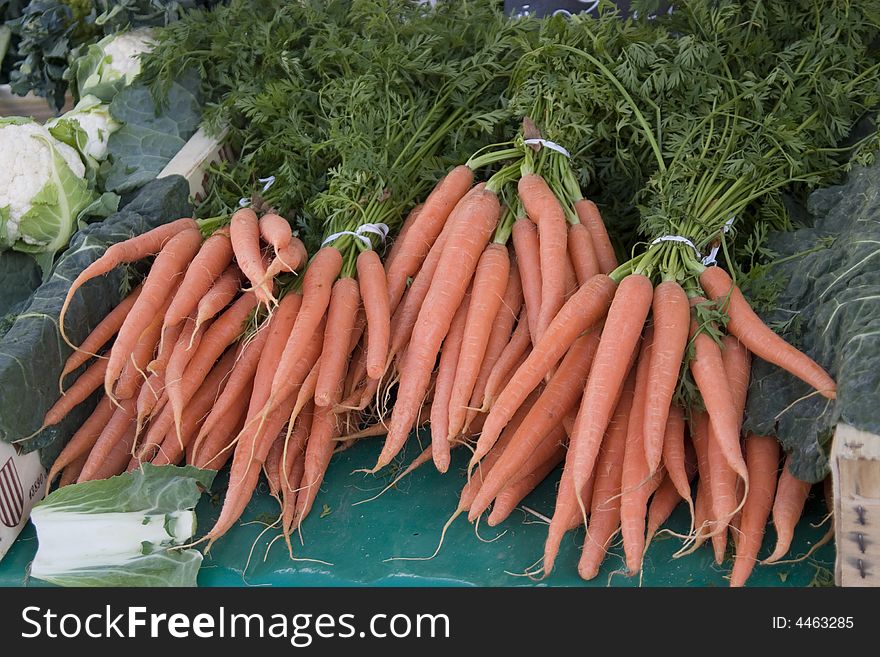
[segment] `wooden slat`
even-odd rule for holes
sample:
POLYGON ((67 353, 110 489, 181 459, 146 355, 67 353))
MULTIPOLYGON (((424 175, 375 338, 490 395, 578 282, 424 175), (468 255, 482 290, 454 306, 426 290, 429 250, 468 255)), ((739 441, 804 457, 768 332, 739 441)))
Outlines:
POLYGON ((832 447, 831 461, 834 490, 835 527, 837 554, 835 573, 836 583, 841 586, 880 586, 880 436, 859 430, 841 423, 837 428, 832 447))
POLYGON ((187 142, 158 175, 158 178, 174 175, 180 175, 187 179, 190 189, 190 196, 197 201, 202 200, 205 190, 205 186, 208 168, 215 163, 230 159, 230 154, 227 148, 223 146, 222 141, 225 135, 225 131, 216 137, 209 136, 201 127, 187 142))
MULTIPOLYGON (((23 97, 15 95, 11 92, 9 85, 0 85, 0 116, 21 116, 30 117, 37 121, 42 123, 56 115, 47 103, 45 98, 39 97, 32 94, 23 97)), ((69 94, 62 112, 69 110, 73 105, 72 99, 69 94)))

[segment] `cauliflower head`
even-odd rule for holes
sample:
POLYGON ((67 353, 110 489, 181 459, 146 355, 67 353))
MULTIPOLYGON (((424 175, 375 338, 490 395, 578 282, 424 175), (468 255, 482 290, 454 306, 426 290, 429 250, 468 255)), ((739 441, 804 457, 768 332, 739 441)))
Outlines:
POLYGON ((131 83, 141 71, 140 55, 152 50, 156 44, 153 31, 149 28, 140 28, 133 30, 110 35, 95 44, 90 45, 84 54, 75 60, 71 67, 71 74, 76 83, 79 96, 93 95, 108 103, 119 89, 131 83))
POLYGON ((27 118, 13 117, 0 119, 0 250, 12 249, 32 254, 46 271, 55 253, 66 245, 76 228, 78 215, 94 201, 94 195, 85 179, 86 167, 75 149, 53 137, 47 128, 27 118))
POLYGON ((46 124, 50 132, 54 137, 68 145, 75 147, 88 162, 93 165, 106 159, 107 155, 109 137, 120 128, 121 124, 111 116, 108 105, 95 96, 87 95, 82 98, 73 109, 61 116, 50 121, 46 124))

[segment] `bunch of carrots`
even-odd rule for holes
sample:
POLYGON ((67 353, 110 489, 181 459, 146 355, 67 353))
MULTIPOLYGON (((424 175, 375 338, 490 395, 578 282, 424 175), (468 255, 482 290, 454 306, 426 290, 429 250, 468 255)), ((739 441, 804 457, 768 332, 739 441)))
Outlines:
MULTIPOLYGON (((637 573, 649 541, 679 503, 687 504, 694 522, 681 553, 710 540, 720 562, 731 534, 737 547, 732 584, 742 585, 752 570, 771 509, 779 538, 773 561, 786 553, 810 487, 779 468, 779 446, 773 438, 740 435, 752 354, 778 364, 833 398, 835 382, 818 366, 763 325, 723 269, 691 262, 687 289, 672 278, 657 280, 644 255, 620 267, 598 208, 573 189, 561 154, 521 142, 452 169, 406 218, 382 261, 377 251, 385 235, 371 222, 333 233, 311 257, 283 217, 243 208, 206 238, 198 221, 183 218, 110 248, 71 284, 60 319, 80 286, 120 265, 155 256, 146 279, 98 325, 67 361, 62 378, 93 360, 44 418, 45 427, 60 421, 69 410, 103 388, 99 405, 60 454, 49 475, 63 484, 109 477, 147 462, 221 469, 232 458, 229 484, 220 517, 204 539, 215 542, 239 520, 263 471, 281 506, 281 526, 287 541, 311 510, 334 451, 362 438, 388 433, 373 473, 393 462, 413 429, 430 420, 431 443, 392 483, 430 460, 443 473, 449 468, 451 448, 465 445, 473 454, 454 518, 465 512, 473 522, 491 507, 488 523, 496 526, 560 463, 565 463, 542 562, 544 575, 551 573, 563 534, 585 523, 587 529, 579 571, 584 578, 594 578, 614 535, 622 533, 628 572, 637 573), (502 160, 506 163, 484 183, 475 183, 476 169, 502 160), (688 369, 700 396, 676 394, 688 369)), ((686 248, 672 241, 648 249, 649 254, 686 258, 686 248)))

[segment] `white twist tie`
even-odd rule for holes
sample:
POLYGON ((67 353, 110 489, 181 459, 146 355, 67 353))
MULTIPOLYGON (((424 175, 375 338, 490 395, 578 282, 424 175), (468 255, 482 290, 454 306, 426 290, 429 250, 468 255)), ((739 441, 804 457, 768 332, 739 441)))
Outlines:
POLYGON ((562 146, 552 141, 541 138, 532 138, 524 140, 523 144, 531 146, 536 145, 548 148, 565 156, 566 158, 571 159, 570 152, 562 146))
POLYGON ((238 204, 241 208, 249 207, 251 203, 250 199, 246 197, 243 197, 239 199, 238 204))
POLYGON ((652 246, 662 242, 675 242, 685 244, 693 249, 698 259, 701 258, 701 254, 693 242, 689 239, 685 237, 677 235, 666 235, 654 239, 649 245, 652 246))
MULTIPOLYGON (((705 266, 715 265, 717 262, 717 257, 720 247, 720 242, 717 242, 712 248, 709 254, 704 258, 702 258, 701 263, 705 266)), ((735 216, 731 216, 725 223, 722 229, 723 235, 729 232, 735 220, 735 216)))
POLYGON ((372 243, 370 238, 366 234, 374 234, 379 236, 380 240, 384 243, 390 230, 386 224, 382 223, 368 223, 360 226, 354 231, 341 231, 330 235, 322 242, 321 247, 326 246, 342 236, 349 235, 361 240, 367 248, 372 248, 372 243))
POLYGON ((264 184, 261 191, 264 193, 270 189, 274 185, 276 178, 273 174, 265 178, 258 178, 257 181, 264 184))

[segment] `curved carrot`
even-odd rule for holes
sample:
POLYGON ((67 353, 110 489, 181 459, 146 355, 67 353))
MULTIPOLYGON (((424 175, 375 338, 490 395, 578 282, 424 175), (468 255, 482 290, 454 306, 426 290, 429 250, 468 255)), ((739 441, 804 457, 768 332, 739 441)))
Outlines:
POLYGON ((241 288, 241 273, 237 266, 229 266, 220 276, 199 302, 196 315, 196 325, 197 329, 206 321, 214 317, 237 296, 241 288))
POLYGON ((378 254, 372 250, 366 250, 359 255, 357 261, 358 280, 360 285, 360 295, 363 300, 367 321, 367 373, 370 378, 380 378, 384 372, 390 341, 390 324, 391 314, 387 280, 384 269, 378 254))
POLYGON ((158 409, 159 404, 163 397, 167 400, 167 396, 164 396, 165 390, 164 373, 158 374, 151 374, 141 387, 136 404, 136 422, 137 428, 136 433, 139 437, 145 421, 153 415, 158 409))
MULTIPOLYGON (((620 526, 622 478, 630 414, 634 398, 636 379, 635 369, 631 369, 601 445, 597 461, 590 511, 590 519, 578 566, 578 572, 583 579, 588 580, 596 576, 606 553, 609 542, 620 526)), ((546 549, 545 551, 545 573, 546 571, 546 549)), ((571 506, 577 508, 576 501, 571 506)))
POLYGON ((404 235, 399 237, 400 244, 393 262, 389 264, 387 277, 389 291, 390 307, 396 308, 406 288, 407 279, 415 275, 422 264, 435 241, 447 223, 455 207, 471 188, 473 181, 473 172, 469 167, 461 165, 454 168, 435 186, 425 201, 421 210, 413 220, 411 228, 404 235))
MULTIPOLYGON (((582 333, 599 322, 612 305, 612 298, 620 297, 620 290, 615 295, 616 285, 610 278, 601 274, 591 279, 566 302, 522 365, 494 403, 488 416, 471 461, 471 467, 485 455, 499 435, 501 430, 529 392, 534 389, 578 337, 582 333)), ((583 486, 583 480, 578 480, 576 485, 583 486)))
POLYGON ((525 307, 528 312, 529 323, 528 327, 532 343, 536 345, 538 341, 537 328, 537 320, 540 314, 541 302, 541 273, 540 250, 537 226, 527 216, 516 220, 513 225, 511 234, 518 265, 520 271, 525 307))
POLYGON ((628 425, 621 482, 621 495, 620 522, 627 568, 630 575, 636 574, 641 568, 645 545, 645 528, 648 500, 661 482, 662 472, 650 472, 646 461, 644 447, 644 411, 649 382, 649 372, 654 342, 653 331, 650 327, 646 332, 636 368, 635 391, 628 425))
POLYGON ((47 482, 50 484, 64 468, 80 457, 87 456, 114 413, 115 407, 109 399, 104 397, 98 403, 95 409, 89 417, 80 427, 64 447, 52 465, 47 477, 47 482))
POLYGON ((569 227, 567 240, 569 256, 576 273, 578 284, 582 285, 593 276, 601 272, 601 270, 589 230, 583 224, 577 223, 569 227))
POLYGON ((506 246, 494 243, 487 246, 477 265, 474 276, 471 299, 467 312, 467 318, 454 375, 454 383, 448 405, 448 434, 450 438, 458 435, 464 427, 469 402, 485 355, 493 324, 499 311, 509 278, 510 261, 506 246))
POLYGON ((289 243, 278 250, 275 257, 269 264, 266 270, 266 281, 270 282, 274 277, 283 272, 293 272, 299 269, 308 259, 308 255, 305 247, 301 240, 296 237, 292 237, 289 243))
POLYGON ((353 278, 345 277, 337 280, 333 285, 328 310, 319 370, 314 397, 316 406, 322 407, 335 405, 341 398, 344 376, 350 353, 349 347, 350 335, 353 330, 361 298, 358 284, 353 278))
POLYGON ((487 519, 487 525, 494 527, 506 520, 519 503, 537 487, 564 459, 565 451, 564 447, 558 447, 550 457, 539 463, 516 481, 507 485, 497 496, 492 506, 492 510, 487 519))
POLYGON ((448 332, 442 345, 435 384, 430 416, 432 455, 435 466, 439 472, 445 473, 449 467, 450 457, 450 440, 459 434, 450 435, 449 422, 450 401, 454 393, 455 376, 464 338, 473 295, 467 292, 453 318, 448 332))
POLYGON ((277 257, 280 250, 283 249, 290 244, 293 237, 291 227, 287 220, 280 216, 273 213, 267 213, 258 219, 259 234, 262 240, 267 244, 271 245, 277 257))
MULTIPOLYGON (((737 495, 737 474, 727 463, 716 434, 710 423, 709 440, 709 466, 712 473, 712 515, 715 522, 712 539, 715 552, 716 563, 720 564, 723 560, 727 542, 727 526, 738 510, 739 502, 737 495)), ((735 414, 738 419, 737 428, 737 436, 739 436, 747 395, 751 371, 751 360, 748 352, 737 339, 731 336, 724 336, 723 343, 722 358, 725 376, 730 388, 735 414)))
POLYGON ((717 343, 706 333, 698 330, 696 319, 691 320, 691 331, 694 356, 689 364, 692 375, 702 397, 717 444, 729 466, 748 484, 748 473, 741 452, 739 434, 741 418, 737 413, 731 388, 725 373, 721 351, 717 343))
POLYGON ((489 380, 495 366, 510 341, 513 330, 522 306, 522 290, 519 273, 515 261, 511 260, 507 285, 498 312, 493 321, 484 356, 469 402, 463 429, 465 434, 482 407, 489 380))
POLYGON ((61 477, 59 480, 58 488, 62 488, 65 486, 75 483, 79 477, 83 467, 87 459, 88 454, 82 454, 65 467, 61 473, 61 477))
POLYGON ((689 340, 690 307, 687 295, 677 282, 671 280, 662 282, 655 288, 652 306, 654 334, 654 346, 649 367, 649 379, 644 411, 644 449, 649 471, 653 473, 659 466, 662 459, 664 437, 670 406, 678 383, 681 366, 689 340))
POLYGON ((480 411, 484 412, 488 411, 494 403, 497 396, 504 388, 511 373, 515 373, 519 366, 518 364, 528 352, 531 342, 527 311, 524 306, 520 313, 517 325, 489 374, 480 411))
POLYGON ((169 239, 157 256, 143 285, 142 291, 119 331, 110 353, 104 384, 106 394, 112 398, 112 388, 135 346, 139 337, 159 312, 178 279, 201 245, 201 235, 198 229, 189 228, 179 232, 169 239))
POLYGON ((789 550, 793 537, 795 528, 801 516, 812 485, 808 482, 801 481, 792 474, 790 468, 792 456, 788 454, 777 485, 772 512, 773 523, 776 530, 777 541, 773 552, 763 563, 773 563, 781 559, 789 550))
POLYGON ((474 521, 525 464, 546 435, 559 425, 559 419, 568 414, 576 405, 588 375, 599 341, 599 331, 593 331, 577 339, 569 350, 537 401, 532 405, 510 445, 488 475, 469 512, 469 520, 474 521))
POLYGON ((780 451, 779 444, 776 438, 749 434, 745 440, 745 454, 751 482, 748 497, 745 502, 740 525, 740 537, 737 544, 733 569, 730 581, 731 588, 743 586, 753 570, 762 543, 766 525, 773 503, 775 493, 780 451))
MULTIPOLYGON (((289 293, 282 298, 278 308, 272 316, 269 323, 265 328, 268 332, 265 345, 261 351, 253 379, 253 390, 251 394, 247 412, 248 421, 256 416, 270 399, 275 372, 287 346, 290 335, 302 305, 303 297, 296 293, 289 293)), ((323 332, 317 330, 308 337, 310 342, 317 342, 322 345, 323 332)))
POLYGON ((540 339, 547 327, 564 303, 566 290, 565 283, 565 266, 568 259, 567 239, 568 235, 568 226, 562 206, 545 180, 539 174, 528 174, 521 177, 518 183, 518 193, 527 214, 537 224, 539 240, 541 283, 541 302, 540 311, 535 323, 537 333, 536 340, 540 339))
POLYGON ((479 184, 455 208, 449 220, 452 224, 446 244, 438 264, 439 275, 433 281, 420 311, 400 372, 400 381, 387 437, 374 469, 378 470, 389 464, 403 446, 423 401, 443 338, 447 334, 455 311, 461 303, 480 256, 491 236, 500 215, 500 202, 495 194, 479 184))
POLYGON ((60 334, 65 341, 75 349, 66 336, 64 325, 64 319, 71 302, 77 290, 88 281, 111 271, 120 264, 131 263, 160 252, 171 239, 181 232, 193 229, 198 230, 198 223, 190 218, 184 218, 163 225, 127 240, 113 244, 99 258, 84 269, 71 284, 61 308, 58 321, 60 334))
POLYGON ((233 252, 228 228, 223 227, 206 239, 188 267, 182 281, 164 316, 163 327, 163 340, 165 330, 178 324, 195 311, 204 296, 232 262, 233 252))
POLYGON ((687 462, 684 435, 685 423, 683 411, 678 405, 673 404, 667 415, 666 429, 663 441, 663 451, 662 458, 668 478, 681 498, 685 500, 693 517, 693 502, 691 494, 690 478, 687 471, 687 462))
POLYGON ((601 272, 608 274, 618 267, 618 263, 614 249, 609 238, 607 230, 597 207, 591 200, 582 199, 575 202, 575 210, 581 223, 589 230, 601 272))
POLYGON ((289 537, 295 516, 296 501, 302 481, 305 468, 305 447, 311 428, 314 411, 314 407, 307 407, 297 419, 290 436, 285 445, 281 465, 282 529, 284 536, 289 537))
POLYGON ((121 402, 104 428, 91 450, 78 479, 78 483, 110 477, 122 472, 129 460, 134 440, 135 421, 135 399, 126 399, 121 402))
POLYGON ((197 436, 191 445, 187 459, 188 463, 197 467, 218 470, 222 468, 233 453, 231 447, 235 439, 243 429, 252 382, 249 382, 245 389, 224 409, 221 419, 213 429, 202 435, 197 436))
POLYGON ((60 386, 66 376, 77 369, 92 357, 97 356, 97 352, 116 334, 131 310, 141 291, 143 284, 139 284, 136 288, 105 316, 66 361, 59 379, 60 386))
POLYGON ((726 331, 738 338, 751 353, 787 371, 813 387, 828 399, 836 399, 836 384, 826 371, 805 354, 794 347, 772 331, 753 311, 738 287, 734 285, 727 273, 719 267, 712 266, 706 268, 700 276, 700 284, 712 300, 724 300, 723 310, 730 316, 726 331))
POLYGON ((267 282, 266 271, 260 247, 259 222, 256 214, 251 208, 241 208, 232 215, 230 223, 230 232, 231 242, 237 265, 250 282, 259 302, 265 306, 274 305, 277 301, 272 293, 271 284, 267 282))
POLYGON ((285 395, 281 391, 289 387, 289 381, 292 371, 324 316, 330 303, 333 283, 342 269, 342 257, 340 252, 331 246, 319 250, 305 271, 302 287, 302 302, 279 361, 272 382, 269 400, 274 404, 280 402, 285 395))
POLYGON ((107 360, 101 358, 88 367, 77 379, 75 383, 59 398, 47 412, 42 423, 43 428, 55 425, 64 419, 71 410, 84 401, 96 390, 101 386, 107 366, 107 360))
POLYGON ((711 480, 712 474, 708 457, 709 443, 709 416, 704 410, 692 410, 689 425, 689 432, 696 456, 699 479, 697 493, 694 505, 695 547, 701 545, 711 532, 708 527, 710 521, 712 504, 711 495, 711 480))

